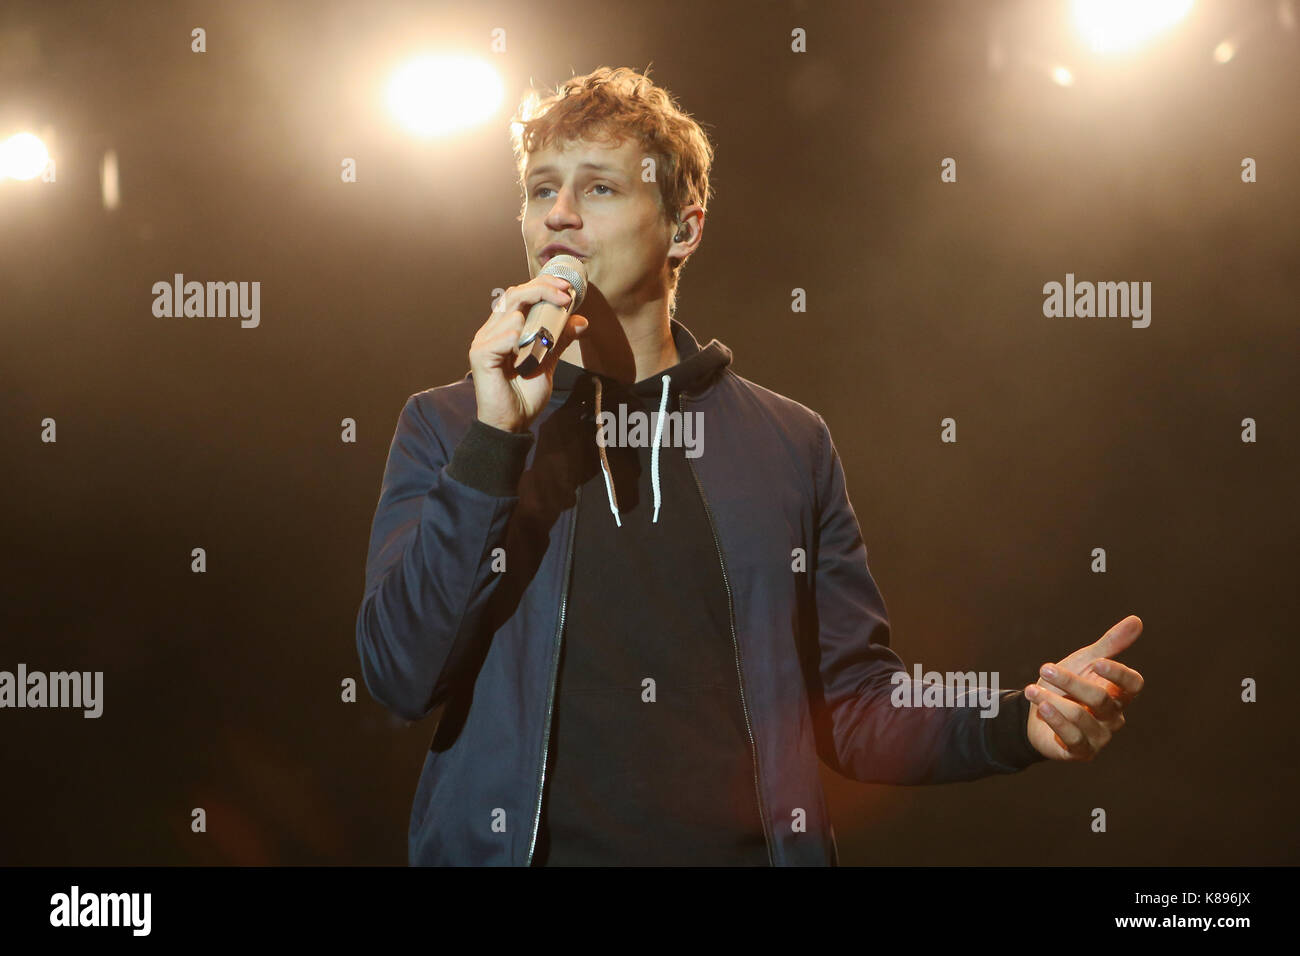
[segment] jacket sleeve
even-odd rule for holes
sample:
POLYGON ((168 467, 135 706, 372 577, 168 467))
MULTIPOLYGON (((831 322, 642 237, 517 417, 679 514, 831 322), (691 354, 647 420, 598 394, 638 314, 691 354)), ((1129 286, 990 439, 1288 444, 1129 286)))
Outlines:
POLYGON ((969 706, 939 707, 900 707, 891 703, 896 691, 902 700, 912 700, 912 682, 901 659, 889 648, 890 630, 885 604, 868 568, 866 548, 848 495, 843 469, 825 421, 818 415, 820 435, 816 477, 818 525, 813 585, 817 624, 818 675, 821 693, 818 746, 822 759, 840 774, 858 781, 910 785, 963 781, 997 773, 1012 773, 1043 757, 1027 742, 1028 702, 1019 691, 1001 692, 997 717, 981 717, 978 701, 972 696, 969 706), (901 689, 893 678, 906 679, 901 689))
POLYGON ((427 416, 416 395, 409 398, 401 412, 390 448, 369 541, 363 598, 356 620, 356 640, 364 682, 374 698, 398 716, 413 721, 427 716, 445 698, 500 577, 492 569, 492 549, 503 545, 508 521, 518 501, 517 486, 533 435, 506 433, 475 420, 449 460, 441 428, 427 416))

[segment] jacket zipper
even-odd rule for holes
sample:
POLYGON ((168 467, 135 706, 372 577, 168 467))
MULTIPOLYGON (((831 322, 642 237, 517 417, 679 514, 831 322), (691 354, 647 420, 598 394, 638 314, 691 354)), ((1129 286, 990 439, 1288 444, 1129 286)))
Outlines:
MULTIPOLYGON (((711 512, 698 474, 687 456, 687 462, 695 479, 709 522, 720 564, 728 600, 729 622, 737 670, 743 714, 749 739, 754 770, 755 791, 764 832, 769 866, 775 866, 768 814, 763 797, 760 782, 758 754, 747 705, 740 652, 735 628, 733 603, 723 555, 711 512)), ((684 419, 686 402, 684 393, 679 393, 679 407, 684 419)))
POLYGON ((536 806, 526 866, 531 867, 539 832, 551 727, 554 696, 557 681, 560 649, 566 609, 575 533, 582 486, 576 486, 575 491, 575 500, 567 547, 559 617, 555 635, 552 664, 537 790, 536 806))

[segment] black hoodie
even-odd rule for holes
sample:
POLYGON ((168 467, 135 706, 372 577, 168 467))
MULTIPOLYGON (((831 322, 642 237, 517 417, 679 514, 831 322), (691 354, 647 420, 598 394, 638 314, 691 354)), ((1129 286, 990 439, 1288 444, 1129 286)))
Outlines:
POLYGON ((727 593, 709 519, 687 453, 698 454, 703 431, 670 432, 671 419, 664 420, 664 432, 690 438, 693 449, 661 442, 656 463, 652 455, 655 420, 647 412, 676 412, 680 389, 702 386, 731 361, 731 352, 715 340, 704 350, 680 326, 674 331, 680 364, 630 387, 599 376, 608 440, 618 442, 618 421, 628 422, 627 446, 605 448, 607 464, 599 461, 593 375, 566 362, 557 367, 555 388, 572 393, 588 408, 592 440, 584 444, 597 466, 581 492, 552 735, 551 763, 536 862, 540 865, 609 864, 672 865, 767 865, 769 861, 757 800, 754 764, 741 702, 727 593), (656 476, 660 492, 656 518, 654 488, 656 476), (635 446, 637 418, 645 431, 635 446))
MULTIPOLYGON (((583 409, 571 419, 588 433, 576 445, 587 456, 578 473, 585 476, 580 497, 552 723, 542 821, 533 865, 767 865, 769 861, 757 800, 754 765, 741 700, 727 593, 708 514, 686 454, 697 454, 702 434, 672 431, 673 419, 664 420, 665 439, 688 434, 695 449, 662 442, 655 462, 651 447, 658 410, 675 411, 682 387, 702 387, 731 361, 731 351, 715 339, 703 350, 685 328, 673 322, 679 365, 629 387, 561 360, 555 370, 553 396, 583 409), (611 417, 604 462, 597 441, 596 379, 600 384, 600 411, 611 417), (627 446, 618 446, 618 420, 637 422, 646 426, 640 436, 629 426, 627 446), (660 496, 657 520, 653 501, 656 477, 660 496)), ((504 455, 507 443, 525 455, 533 437, 507 433, 476 422, 504 455)), ((476 475, 460 469, 483 459, 464 460, 459 446, 447 472, 473 486, 476 475)))
MULTIPOLYGON (((751 738, 742 703, 728 597, 710 517, 690 463, 705 436, 672 431, 666 420, 656 462, 652 447, 658 411, 677 412, 679 393, 703 388, 732 361, 732 352, 715 338, 703 350, 685 326, 671 320, 679 364, 629 387, 561 360, 556 366, 553 394, 571 414, 552 417, 584 432, 568 447, 580 449, 581 487, 546 773, 541 826, 533 865, 768 865, 770 861, 758 805, 751 738), (643 435, 628 427, 628 445, 615 447, 619 419, 634 422, 645 413, 643 435), (597 399, 602 413, 613 416, 602 460, 597 439, 597 399), (670 435, 691 437, 670 445, 670 435)), ((515 494, 533 435, 500 431, 475 420, 447 466, 449 476, 493 495, 515 494)), ((989 740, 1002 752, 1024 753, 1025 706, 1005 708, 989 740)))

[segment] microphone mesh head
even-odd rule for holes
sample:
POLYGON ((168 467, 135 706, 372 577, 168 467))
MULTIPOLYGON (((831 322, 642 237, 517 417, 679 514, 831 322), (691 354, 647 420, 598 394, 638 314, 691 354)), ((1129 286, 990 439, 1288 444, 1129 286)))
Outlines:
POLYGON ((549 259, 541 270, 541 274, 554 275, 564 279, 569 282, 572 288, 573 300, 569 309, 570 313, 574 312, 580 307, 585 296, 587 281, 585 264, 577 257, 567 254, 559 254, 549 259))

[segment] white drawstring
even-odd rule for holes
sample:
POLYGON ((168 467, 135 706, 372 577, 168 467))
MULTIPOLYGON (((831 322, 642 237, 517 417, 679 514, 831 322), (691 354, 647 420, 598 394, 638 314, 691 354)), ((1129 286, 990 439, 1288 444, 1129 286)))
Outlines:
MULTIPOLYGON (((654 502, 654 511, 652 522, 657 524, 661 503, 661 494, 658 464, 660 443, 662 436, 671 379, 670 375, 666 374, 661 376, 663 384, 660 407, 652 449, 652 486, 654 502)), ((597 442, 609 504, 617 525, 621 528, 621 520, 606 451, 600 421, 602 413, 602 384, 599 377, 593 376, 595 392, 595 413, 597 424, 597 442)))
POLYGON ((663 387, 659 415, 656 427, 656 432, 652 447, 652 484, 654 500, 654 511, 653 522, 657 523, 661 500, 658 466, 658 459, 669 389, 670 377, 667 373, 662 378, 663 387))
POLYGON ((601 407, 602 385, 600 378, 593 376, 595 391, 595 401, 597 429, 597 441, 607 493, 608 500, 617 525, 621 528, 621 520, 612 483, 603 437, 603 429, 601 425, 601 419, 602 411, 601 407))

